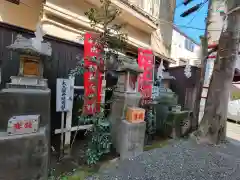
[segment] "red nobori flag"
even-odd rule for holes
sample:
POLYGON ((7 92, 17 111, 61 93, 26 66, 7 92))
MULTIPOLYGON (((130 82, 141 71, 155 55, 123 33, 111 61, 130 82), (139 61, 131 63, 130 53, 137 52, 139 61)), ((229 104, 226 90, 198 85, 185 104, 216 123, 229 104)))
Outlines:
POLYGON ((85 67, 87 67, 91 66, 95 68, 98 73, 94 72, 84 72, 84 87, 85 95, 86 99, 84 101, 84 105, 83 112, 86 114, 93 114, 100 111, 101 96, 101 92, 102 88, 101 89, 102 83, 102 74, 97 68, 96 63, 90 61, 91 57, 96 57, 97 60, 100 60, 101 54, 100 50, 96 47, 96 43, 94 43, 94 39, 93 39, 95 34, 91 33, 87 33, 85 34, 84 43, 84 63, 85 67), (96 96, 92 99, 88 99, 88 96, 92 94, 96 96), (96 86, 96 82, 93 80, 97 78, 98 80, 98 86, 96 86))
POLYGON ((140 48, 138 48, 138 62, 139 68, 143 69, 144 71, 143 73, 139 75, 138 80, 139 84, 138 89, 140 93, 141 93, 144 99, 151 99, 152 95, 153 77, 153 62, 154 58, 153 57, 153 53, 151 50, 140 48))

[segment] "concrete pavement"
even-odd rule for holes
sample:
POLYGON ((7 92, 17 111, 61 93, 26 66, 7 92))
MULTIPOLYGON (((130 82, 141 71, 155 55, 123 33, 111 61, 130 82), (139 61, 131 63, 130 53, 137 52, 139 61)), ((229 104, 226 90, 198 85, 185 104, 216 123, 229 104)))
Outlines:
POLYGON ((240 141, 240 125, 236 123, 228 122, 227 123, 227 137, 231 138, 232 139, 240 141))
POLYGON ((240 146, 240 125, 236 123, 228 122, 227 123, 227 134, 228 140, 229 140, 235 144, 240 146))
POLYGON ((107 172, 103 172, 93 177, 86 178, 89 180, 151 180, 240 180, 240 125, 228 122, 227 125, 227 135, 230 141, 218 146, 210 146, 197 143, 191 139, 187 140, 174 141, 165 147, 146 152, 137 157, 120 162, 117 167, 110 167, 107 172))

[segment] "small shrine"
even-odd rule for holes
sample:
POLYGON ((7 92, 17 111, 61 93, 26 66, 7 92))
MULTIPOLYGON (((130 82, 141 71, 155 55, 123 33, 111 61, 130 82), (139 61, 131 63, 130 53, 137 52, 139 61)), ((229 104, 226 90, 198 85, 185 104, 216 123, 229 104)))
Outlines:
POLYGON ((118 80, 116 87, 114 90, 113 95, 114 101, 112 105, 112 109, 111 118, 115 120, 119 118, 125 118, 126 112, 126 108, 127 106, 138 107, 140 99, 141 99, 141 95, 138 91, 138 75, 143 72, 138 66, 136 60, 125 56, 119 56, 118 58, 121 63, 117 68, 118 80))
POLYGON ((118 76, 118 80, 116 92, 123 92, 134 93, 134 94, 138 92, 138 75, 143 72, 143 70, 139 68, 137 63, 135 59, 133 59, 123 56, 121 56, 118 58, 121 63, 117 70, 118 76))
POLYGON ((50 43, 43 43, 43 32, 40 25, 37 25, 35 37, 31 39, 26 38, 21 35, 17 35, 16 39, 13 44, 9 45, 7 48, 18 53, 20 62, 18 75, 11 77, 11 82, 7 84, 5 88, 0 91, 0 146, 5 148, 0 148, 0 157, 5 165, 5 166, 0 169, 0 172, 2 179, 19 179, 20 176, 23 179, 48 179, 48 170, 50 151, 50 115, 51 109, 50 105, 51 91, 48 87, 47 80, 43 78, 43 70, 44 72, 43 62, 47 57, 51 56, 52 51, 50 43), (15 164, 22 164, 17 169, 15 164), (9 149, 12 151, 5 151, 9 149), (25 172, 27 168, 28 173, 25 172))
POLYGON ((19 34, 16 39, 14 43, 7 47, 9 49, 13 51, 15 51, 19 53, 19 57, 20 62, 19 67, 19 71, 18 76, 12 76, 11 79, 11 83, 7 84, 7 88, 14 87, 23 87, 25 86, 37 88, 46 88, 47 86, 47 80, 43 78, 43 60, 47 58, 45 57, 51 56, 52 51, 50 43, 44 43, 43 40, 43 36, 44 34, 39 24, 37 26, 35 34, 35 38, 29 39, 26 38, 19 34))
POLYGON ((138 91, 138 75, 144 71, 138 67, 136 60, 125 56, 120 56, 118 60, 122 63, 117 67, 118 79, 117 86, 113 93, 113 102, 111 110, 110 118, 111 126, 111 132, 113 144, 119 154, 120 152, 120 158, 123 159, 127 158, 132 157, 139 154, 143 151, 144 140, 146 125, 144 118, 145 114, 145 110, 138 107, 142 96, 138 91))

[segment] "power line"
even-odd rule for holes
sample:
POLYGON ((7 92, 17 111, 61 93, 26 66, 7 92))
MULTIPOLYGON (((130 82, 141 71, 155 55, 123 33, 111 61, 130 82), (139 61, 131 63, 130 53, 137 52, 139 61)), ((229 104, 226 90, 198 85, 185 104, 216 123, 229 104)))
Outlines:
POLYGON ((200 13, 200 11, 208 1, 209 0, 205 0, 205 2, 203 2, 199 9, 198 9, 196 13, 193 17, 186 25, 192 24, 190 23, 195 19, 198 14, 199 11, 200 13))

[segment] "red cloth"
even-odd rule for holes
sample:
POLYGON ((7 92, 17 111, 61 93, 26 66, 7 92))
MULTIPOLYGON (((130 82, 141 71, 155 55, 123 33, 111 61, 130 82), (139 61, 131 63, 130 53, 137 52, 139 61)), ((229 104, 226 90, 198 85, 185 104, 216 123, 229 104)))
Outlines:
MULTIPOLYGON (((83 110, 85 114, 93 114, 100 111, 101 96, 102 78, 102 74, 98 69, 98 85, 95 90, 91 87, 95 86, 95 82, 92 82, 90 79, 91 76, 95 76, 97 74, 93 72, 84 72, 84 83, 85 97, 87 97, 91 94, 95 94, 95 96, 97 91, 97 96, 96 96, 90 100, 85 99, 84 102, 84 106, 83 110)), ((84 63, 85 67, 89 67, 91 65, 95 67, 96 67, 96 63, 89 61, 90 58, 96 56, 98 61, 99 60, 101 55, 100 50, 97 48, 93 48, 95 44, 92 40, 91 38, 95 37, 94 36, 94 34, 88 33, 85 34, 84 43, 84 63)))
POLYGON ((153 53, 151 50, 140 48, 138 48, 138 62, 139 68, 143 69, 144 71, 143 73, 139 75, 138 80, 139 86, 138 84, 138 89, 141 94, 142 94, 144 99, 149 99, 152 97, 152 93, 153 71, 153 53))

